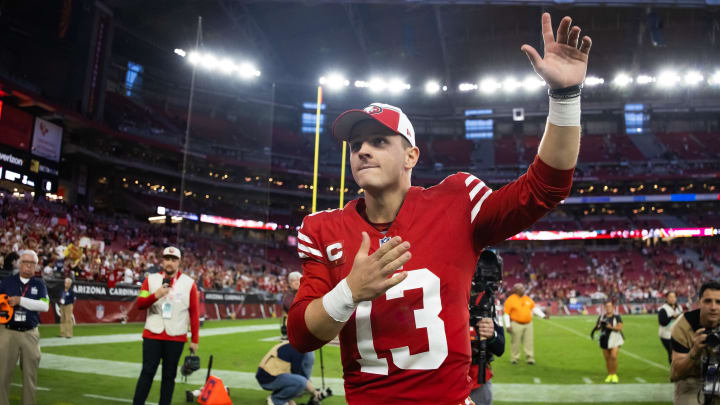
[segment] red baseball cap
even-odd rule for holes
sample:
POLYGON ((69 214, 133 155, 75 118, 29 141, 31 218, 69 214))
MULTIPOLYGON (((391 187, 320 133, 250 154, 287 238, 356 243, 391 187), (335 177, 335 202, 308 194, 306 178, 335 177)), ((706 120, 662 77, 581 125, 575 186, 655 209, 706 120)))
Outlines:
POLYGON ((408 118, 400 108, 391 105, 380 103, 373 103, 363 109, 354 109, 343 112, 334 122, 332 128, 332 135, 340 141, 347 141, 355 124, 361 121, 372 119, 377 121, 395 133, 399 134, 409 141, 412 146, 416 146, 414 129, 408 118))

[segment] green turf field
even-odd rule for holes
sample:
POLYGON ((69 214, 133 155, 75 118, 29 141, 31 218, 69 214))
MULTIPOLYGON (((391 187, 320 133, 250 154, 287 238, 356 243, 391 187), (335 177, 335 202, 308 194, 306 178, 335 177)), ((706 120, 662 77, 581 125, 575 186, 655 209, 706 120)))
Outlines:
MULTIPOLYGON (((535 352, 537 364, 532 366, 526 364, 510 365, 508 343, 507 354, 493 362, 495 376, 493 380, 497 403, 584 403, 627 404, 641 402, 645 404, 670 404, 672 399, 666 355, 657 336, 656 316, 637 316, 623 317, 626 343, 620 351, 619 366, 620 385, 606 385, 604 363, 598 344, 588 338, 595 317, 559 317, 535 321, 535 352)), ((59 333, 56 325, 41 326, 43 360, 39 374, 38 402, 43 405, 80 404, 113 404, 130 403, 141 364, 141 324, 126 325, 83 325, 75 327, 75 339, 53 338, 59 333), (92 341, 112 339, 116 342, 96 344, 92 341)), ((234 404, 264 405, 267 393, 254 384, 254 373, 258 363, 267 350, 277 342, 279 319, 267 320, 208 321, 201 330, 200 355, 205 368, 209 353, 214 355, 213 369, 229 386, 234 404)), ((327 384, 334 388, 342 388, 339 348, 330 346, 323 350, 327 384)), ((190 384, 177 383, 173 404, 185 404, 184 390, 200 388, 205 369, 192 374, 190 384)), ((10 394, 12 404, 20 404, 20 374, 18 369, 10 394)), ((159 397, 159 381, 155 381, 148 401, 156 403, 159 397)), ((316 357, 313 382, 320 386, 320 360, 316 357)), ((344 404, 342 395, 326 399, 323 404, 344 404)), ((297 404, 304 403, 307 398, 302 398, 297 404)))

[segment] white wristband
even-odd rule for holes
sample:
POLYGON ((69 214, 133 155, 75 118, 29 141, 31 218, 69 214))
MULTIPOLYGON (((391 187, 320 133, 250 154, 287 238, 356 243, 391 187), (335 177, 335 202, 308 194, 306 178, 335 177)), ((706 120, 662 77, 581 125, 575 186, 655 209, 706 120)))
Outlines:
POLYGON ((558 126, 580 126, 581 109, 580 105, 580 95, 576 97, 568 99, 556 99, 552 97, 549 97, 549 110, 548 121, 552 124, 558 126))
POLYGON ((352 293, 345 278, 335 286, 335 288, 323 296, 322 300, 323 306, 328 315, 336 321, 344 323, 347 322, 355 310, 357 305, 353 300, 352 293))

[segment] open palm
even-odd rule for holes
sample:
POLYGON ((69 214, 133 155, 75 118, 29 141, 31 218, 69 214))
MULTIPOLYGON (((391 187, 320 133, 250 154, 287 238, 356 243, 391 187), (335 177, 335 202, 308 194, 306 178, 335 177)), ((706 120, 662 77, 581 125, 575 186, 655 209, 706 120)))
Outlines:
POLYGON ((526 53, 536 73, 553 89, 563 88, 580 84, 584 81, 586 75, 589 53, 592 43, 591 39, 587 36, 583 37, 578 48, 579 37, 581 29, 577 26, 570 28, 573 19, 566 16, 561 21, 558 27, 556 40, 552 30, 551 18, 549 13, 542 13, 542 32, 544 44, 544 59, 539 54, 532 46, 526 44, 522 46, 521 50, 526 53))

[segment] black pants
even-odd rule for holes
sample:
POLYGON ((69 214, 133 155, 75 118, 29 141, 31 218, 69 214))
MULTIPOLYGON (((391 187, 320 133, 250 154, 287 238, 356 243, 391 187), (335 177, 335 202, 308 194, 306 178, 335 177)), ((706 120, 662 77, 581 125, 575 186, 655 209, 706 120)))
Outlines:
POLYGON ((671 341, 670 339, 666 339, 660 338, 661 341, 664 347, 668 354, 668 362, 671 363, 672 361, 672 354, 671 341))
POLYGON ((133 405, 144 405, 152 385, 153 379, 162 358, 162 372, 161 389, 159 405, 171 405, 178 365, 184 346, 184 342, 169 341, 143 338, 143 361, 142 370, 137 383, 133 401, 133 405))

